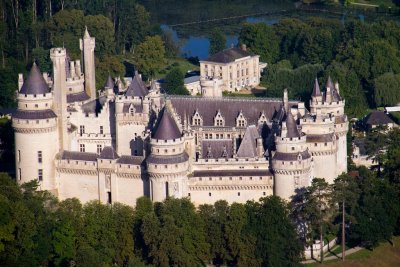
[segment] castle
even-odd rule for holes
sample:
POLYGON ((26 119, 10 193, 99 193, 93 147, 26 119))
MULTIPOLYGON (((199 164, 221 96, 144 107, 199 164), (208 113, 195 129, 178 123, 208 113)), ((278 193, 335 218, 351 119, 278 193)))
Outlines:
POLYGON ((43 72, 34 64, 26 80, 19 74, 18 109, 11 120, 15 133, 16 169, 18 183, 39 180, 40 190, 48 190, 61 199, 75 197, 84 202, 97 199, 103 203, 120 202, 134 207, 137 197, 148 196, 154 201, 161 201, 170 196, 179 198, 188 197, 197 205, 224 199, 230 202, 243 202, 274 194, 288 200, 298 189, 309 185, 313 177, 321 177, 332 183, 336 176, 347 170, 346 134, 348 130, 348 121, 344 111, 345 100, 340 96, 339 86, 328 79, 325 92, 321 92, 317 79, 314 86, 309 110, 300 101, 289 101, 286 90, 282 99, 169 96, 161 94, 154 82, 148 89, 138 73, 125 86, 121 80, 109 78, 97 97, 96 95, 95 64, 95 39, 86 31, 80 42, 82 61, 70 61, 65 48, 53 48, 49 53, 54 66, 52 77, 43 72))

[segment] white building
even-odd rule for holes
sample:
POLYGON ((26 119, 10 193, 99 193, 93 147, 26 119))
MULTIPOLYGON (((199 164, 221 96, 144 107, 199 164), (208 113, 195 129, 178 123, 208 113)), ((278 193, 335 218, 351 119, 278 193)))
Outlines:
POLYGON ((76 197, 82 201, 99 200, 104 203, 119 202, 134 206, 137 198, 145 195, 156 201, 161 201, 169 196, 190 198, 196 205, 224 199, 230 202, 243 202, 274 194, 288 199, 300 188, 308 185, 313 177, 321 177, 330 182, 338 175, 347 170, 346 134, 348 126, 347 117, 344 113, 344 100, 340 97, 338 85, 334 86, 329 78, 325 92, 321 92, 316 80, 308 112, 302 102, 288 100, 286 91, 283 100, 260 98, 218 98, 162 95, 154 84, 148 89, 137 72, 127 88, 109 77, 99 97, 95 97, 94 40, 87 31, 80 43, 85 64, 83 71, 79 61, 69 61, 65 48, 55 48, 50 51, 53 64, 53 75, 41 74, 38 67, 34 64, 27 79, 19 76, 18 111, 12 116, 15 135, 17 180, 21 183, 36 179, 40 181, 40 189, 51 191, 61 199, 76 197))

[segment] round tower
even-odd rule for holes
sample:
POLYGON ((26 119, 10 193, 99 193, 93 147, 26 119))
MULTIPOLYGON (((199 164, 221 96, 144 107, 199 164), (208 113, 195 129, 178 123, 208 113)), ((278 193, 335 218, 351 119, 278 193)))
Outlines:
POLYGON ((55 175, 55 166, 54 162, 58 149, 58 138, 57 117, 51 108, 53 104, 53 95, 47 83, 36 64, 34 63, 28 77, 25 81, 17 94, 18 108, 12 119, 12 123, 15 133, 16 170, 18 183, 23 183, 38 179, 41 190, 49 190, 55 192, 56 188, 55 175))
POLYGON ((309 185, 312 179, 312 159, 306 144, 306 135, 298 131, 296 122, 290 110, 286 112, 286 118, 282 123, 281 130, 275 138, 276 151, 273 155, 272 162, 272 168, 275 180, 274 183, 274 194, 286 200, 290 200, 291 196, 296 195, 296 190, 309 185))
POLYGON ((84 35, 82 39, 80 39, 80 50, 82 51, 84 72, 85 80, 85 90, 87 94, 90 98, 92 100, 96 99, 96 91, 95 68, 95 58, 94 54, 95 46, 95 38, 90 36, 86 26, 84 35))
POLYGON ((189 165, 189 157, 185 150, 185 139, 182 135, 174 119, 165 106, 163 111, 156 130, 150 141, 151 150, 150 155, 147 159, 147 167, 150 179, 150 183, 151 197, 153 201, 162 201, 168 197, 174 197, 179 198, 187 196, 187 192, 188 180, 187 176, 189 165))

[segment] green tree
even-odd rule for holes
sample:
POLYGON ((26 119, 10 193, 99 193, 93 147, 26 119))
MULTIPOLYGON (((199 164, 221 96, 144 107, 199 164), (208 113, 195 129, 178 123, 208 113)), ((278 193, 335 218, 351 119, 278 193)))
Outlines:
POLYGON ((212 55, 225 49, 226 41, 226 39, 225 35, 222 34, 220 30, 216 29, 215 28, 212 32, 209 41, 210 39, 210 45, 209 54, 212 55))
POLYGON ((260 60, 269 63, 275 63, 278 58, 279 54, 279 40, 272 28, 264 23, 245 23, 242 27, 241 31, 239 35, 239 43, 244 44, 249 48, 249 50, 259 55, 260 55, 260 60))
POLYGON ((341 219, 338 223, 342 225, 341 229, 342 251, 342 259, 345 260, 346 237, 346 233, 345 229, 353 222, 355 221, 353 216, 355 208, 356 208, 360 194, 361 193, 355 178, 347 174, 343 173, 335 179, 333 186, 333 198, 334 204, 339 204, 339 208, 338 213, 341 214, 337 219, 341 219))
POLYGON ((166 75, 165 80, 165 89, 168 94, 177 95, 189 95, 189 91, 185 88, 184 83, 184 75, 180 68, 176 67, 177 68, 174 68, 166 75))
POLYGON ((114 223, 114 229, 116 233, 116 242, 114 245, 116 253, 114 261, 118 266, 125 266, 126 264, 134 259, 134 229, 133 225, 134 221, 134 211, 131 207, 118 203, 114 203, 112 211, 114 223))
POLYGON ((151 78, 160 70, 164 67, 166 63, 165 56, 165 50, 163 42, 160 36, 148 36, 143 43, 139 44, 136 48, 134 53, 134 57, 135 65, 147 78, 151 78))
POLYGON ((400 102, 400 93, 398 89, 400 86, 400 74, 394 74, 393 72, 389 72, 377 77, 374 81, 374 99, 377 107, 385 106, 396 105, 400 102))

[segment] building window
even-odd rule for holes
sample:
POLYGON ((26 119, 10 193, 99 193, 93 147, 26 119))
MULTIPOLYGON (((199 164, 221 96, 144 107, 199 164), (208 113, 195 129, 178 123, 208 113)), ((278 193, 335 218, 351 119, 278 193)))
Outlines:
POLYGON ((39 151, 37 152, 38 156, 38 163, 42 163, 42 151, 39 151))
POLYGON ((266 194, 266 192, 263 192, 263 196, 267 195, 266 194))
POLYGON ((82 125, 80 127, 80 135, 82 136, 85 132, 85 127, 86 126, 82 125))
POLYGON ((212 195, 210 191, 209 194, 210 198, 212 195))
POLYGON ((188 193, 188 197, 192 196, 191 195, 191 193, 188 193))
POLYGON ((102 145, 101 144, 97 144, 97 153, 100 154, 102 150, 102 145))
POLYGON ((20 167, 18 170, 19 176, 19 180, 23 179, 22 178, 22 172, 20 167))
POLYGON ((238 192, 238 196, 240 196, 240 192, 238 192))
POLYGON ((112 204, 112 197, 111 192, 107 192, 107 202, 108 204, 112 204))
POLYGON ((44 170, 40 169, 38 171, 38 180, 41 181, 43 180, 43 171, 44 170))
POLYGON ((80 144, 80 152, 85 152, 85 144, 80 144))
POLYGON ((103 134, 103 126, 100 126, 100 134, 103 134))
POLYGON ((19 149, 18 152, 18 162, 21 162, 21 154, 19 149))

